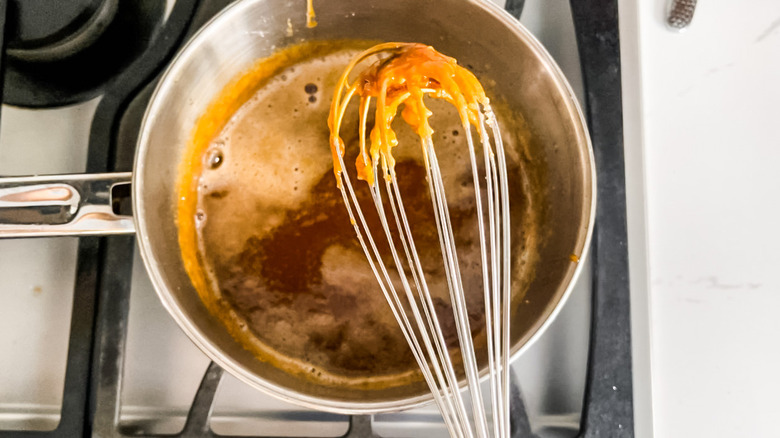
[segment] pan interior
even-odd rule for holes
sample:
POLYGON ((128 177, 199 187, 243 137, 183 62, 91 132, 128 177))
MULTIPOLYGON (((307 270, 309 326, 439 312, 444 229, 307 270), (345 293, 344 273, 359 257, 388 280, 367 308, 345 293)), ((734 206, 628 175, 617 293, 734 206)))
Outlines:
MULTIPOLYGON (((261 61, 227 87, 201 119, 192 140, 191 157, 184 162, 199 163, 194 173, 188 168, 183 172, 178 215, 182 256, 205 304, 247 350, 268 362, 319 385, 383 390, 422 381, 415 360, 364 256, 335 183, 326 122, 335 84, 350 59, 369 43, 354 41, 325 41, 293 45, 261 61), (239 108, 229 116, 220 110, 227 100, 239 108), (235 84, 248 88, 252 93, 236 93, 235 84)), ((486 363, 484 304, 474 193, 465 132, 455 107, 433 98, 427 102, 433 111, 434 142, 441 159, 471 323, 481 362, 486 363)), ((400 142, 396 154, 400 190, 429 288, 454 361, 460 362, 457 336, 418 138, 404 123, 396 122, 400 142)), ((538 256, 539 191, 532 192, 531 174, 535 171, 525 164, 517 151, 527 133, 507 111, 499 112, 509 152, 514 228, 514 291, 516 304, 532 279, 538 256)), ((399 292, 403 290, 365 184, 358 181, 357 190, 367 220, 399 292)), ((349 157, 358 150, 357 105, 353 105, 342 130, 349 157)))
MULTIPOLYGON (((303 361, 315 363, 315 372, 269 359, 253 350, 232 327, 251 332, 251 325, 229 324, 208 306, 208 298, 201 299, 198 291, 223 290, 207 282, 219 277, 216 262, 206 276, 190 276, 194 265, 208 268, 208 261, 182 257, 180 218, 191 218, 191 242, 197 242, 196 201, 188 214, 180 215, 180 190, 183 180, 205 197, 212 189, 197 190, 207 149, 219 138, 232 116, 263 109, 250 101, 259 89, 249 81, 241 81, 259 62, 287 48, 309 41, 410 41, 426 43, 455 58, 477 75, 493 98, 513 111, 502 111, 504 137, 515 142, 507 151, 519 174, 513 176, 512 208, 524 208, 537 199, 530 216, 538 218, 536 233, 538 256, 528 288, 521 300, 522 287, 516 288, 511 339, 513 353, 527 345, 559 307, 579 269, 571 256, 584 256, 592 225, 593 171, 590 150, 580 111, 559 71, 546 53, 522 27, 490 3, 476 0, 397 1, 345 0, 324 5, 317 11, 318 27, 306 29, 304 13, 296 2, 269 0, 244 0, 234 3, 191 40, 160 81, 145 117, 136 157, 133 200, 142 256, 160 298, 178 324, 206 354, 240 379, 285 400, 307 406, 339 412, 361 413, 397 410, 431 400, 426 385, 404 371, 401 359, 383 371, 357 366, 360 361, 350 360, 351 368, 328 361, 327 351, 303 361), (202 136, 194 132, 205 114, 220 113, 202 136), (317 371, 343 379, 339 384, 318 378, 317 371), (192 138, 203 138, 205 148, 194 153, 192 138), (233 86, 233 99, 219 99, 233 86), (386 381, 366 381, 367 377, 386 381)), ((260 240, 271 235, 259 229, 261 222, 267 228, 298 211, 328 170, 316 167, 299 183, 297 195, 284 200, 297 203, 266 212, 253 231, 260 240)), ((215 177, 241 160, 263 166, 259 149, 274 150, 273 146, 255 144, 240 153, 234 143, 225 152, 223 165, 213 171, 215 177)), ((290 97, 272 99, 307 105, 309 96, 305 85, 289 85, 290 97)), ((320 122, 295 124, 295 138, 328 128, 322 118, 320 122)), ((447 122, 433 120, 438 148, 446 146, 447 122)), ((325 81, 318 85, 316 104, 327 105, 331 94, 325 81)), ((245 238, 212 246, 236 249, 230 254, 239 254, 251 232, 245 238)), ((232 213, 257 215, 256 199, 232 213)), ((205 213, 206 224, 220 221, 214 205, 205 213)), ((513 232, 524 234, 522 214, 513 221, 513 232)), ((311 147, 299 156, 323 164, 311 147)), ((283 84, 281 66, 265 76, 283 84)), ((230 196, 248 197, 262 190, 234 190, 230 196)), ((355 301, 370 309, 367 289, 355 301)), ((277 181, 288 183, 294 171, 288 167, 277 181)), ((276 356, 283 359, 299 355, 285 349, 276 356)), ((337 345, 323 335, 321 345, 337 345)), ((416 139, 405 148, 414 154, 416 139)), ((292 344, 270 346, 279 350, 292 344)), ((326 141, 315 149, 328 149, 326 141)), ((208 238, 202 241, 208 255, 208 238)), ((303 318, 297 325, 315 318, 303 318)), ((262 181, 250 180, 256 187, 262 181)))

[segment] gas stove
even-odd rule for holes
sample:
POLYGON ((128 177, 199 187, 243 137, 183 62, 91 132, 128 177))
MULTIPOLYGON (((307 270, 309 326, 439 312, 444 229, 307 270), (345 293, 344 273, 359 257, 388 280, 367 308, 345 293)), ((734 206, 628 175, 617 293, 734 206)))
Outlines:
MULTIPOLYGON (((0 437, 110 436, 277 436, 422 437, 447 436, 435 406, 370 417, 351 417, 309 410, 284 403, 251 388, 223 372, 190 342, 159 303, 135 247, 134 237, 70 237, 0 240, 0 352, 0 437)), ((586 101, 598 168, 599 202, 592 254, 568 302, 543 336, 513 364, 513 437, 634 436, 632 376, 619 56, 616 0, 571 1, 527 1, 507 0, 505 7, 535 34, 558 62, 582 103, 586 101)), ((184 40, 230 2, 222 0, 71 1, 55 12, 44 1, 0 2, 5 21, 4 100, 0 130, 0 176, 115 171, 130 171, 140 120, 158 75, 184 40), (97 24, 108 26, 102 33, 84 28, 97 24), (62 37, 63 32, 76 28, 76 37, 62 37), (48 33, 41 29, 39 20, 48 20, 48 33)))

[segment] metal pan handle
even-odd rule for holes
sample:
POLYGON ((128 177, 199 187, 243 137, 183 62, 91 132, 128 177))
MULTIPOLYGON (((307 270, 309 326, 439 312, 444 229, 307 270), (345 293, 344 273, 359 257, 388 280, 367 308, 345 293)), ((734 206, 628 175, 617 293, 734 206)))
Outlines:
POLYGON ((0 238, 131 234, 135 232, 135 228, 129 205, 132 172, 119 173, 57 175, 47 176, 11 177, 0 178, 0 238))

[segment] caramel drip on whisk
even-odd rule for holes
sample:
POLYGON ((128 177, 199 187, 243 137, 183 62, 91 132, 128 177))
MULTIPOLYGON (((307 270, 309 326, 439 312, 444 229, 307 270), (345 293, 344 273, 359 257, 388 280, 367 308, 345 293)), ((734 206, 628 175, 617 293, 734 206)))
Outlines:
POLYGON ((339 186, 342 171, 341 160, 344 154, 344 143, 339 133, 345 111, 350 100, 356 93, 360 98, 360 152, 356 160, 357 177, 373 186, 375 181, 374 171, 376 164, 381 163, 385 178, 389 180, 394 172, 395 161, 391 150, 399 144, 392 124, 402 103, 401 117, 422 138, 423 148, 434 132, 428 121, 432 113, 425 105, 423 97, 427 96, 443 99, 455 106, 465 128, 470 122, 482 134, 479 121, 480 105, 487 107, 489 102, 480 83, 470 71, 458 65, 456 60, 440 53, 430 46, 414 43, 383 43, 375 46, 358 55, 348 66, 337 85, 329 116, 330 142, 334 164, 334 170, 339 186), (389 52, 389 57, 379 60, 361 72, 356 80, 350 84, 349 75, 358 64, 371 56, 389 52), (374 121, 374 126, 369 135, 370 146, 366 147, 365 132, 372 98, 376 99, 374 121))
POLYGON ((307 0, 306 17, 306 24, 307 28, 313 28, 317 26, 316 16, 315 11, 313 5, 313 0, 307 0))

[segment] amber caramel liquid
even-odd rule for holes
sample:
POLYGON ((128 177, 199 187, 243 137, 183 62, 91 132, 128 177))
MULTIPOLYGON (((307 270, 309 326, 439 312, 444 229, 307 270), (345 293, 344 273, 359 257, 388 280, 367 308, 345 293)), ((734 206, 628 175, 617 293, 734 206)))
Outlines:
MULTIPOLYGON (((314 43, 289 49, 287 55, 272 61, 273 68, 263 68, 263 61, 239 80, 239 93, 234 82, 207 112, 196 131, 190 150, 194 165, 182 172, 179 215, 181 252, 193 282, 204 302, 242 345, 261 359, 321 384, 384 387, 399 385, 419 377, 417 366, 360 247, 334 179, 326 123, 333 90, 340 74, 361 43, 331 44, 330 49, 314 43), (243 101, 231 113, 230 97, 243 101)), ((456 235, 470 318, 478 346, 484 343, 481 271, 471 176, 463 128, 454 108, 445 102, 431 102, 434 139, 444 175, 456 235)), ((409 220, 448 343, 456 349, 457 341, 420 149, 419 140, 412 131, 399 123, 396 171, 409 220)), ((531 277, 536 243, 532 198, 525 193, 522 177, 516 177, 512 203, 514 224, 525 231, 516 235, 516 247, 524 250, 515 257, 516 278, 525 279, 514 289, 517 296, 531 277)), ((352 178, 380 247, 386 247, 364 182, 352 178)), ((357 149, 357 111, 353 108, 347 115, 341 132, 351 157, 357 149)), ((505 136, 512 174, 520 175, 515 136, 505 136)), ((385 254, 386 265, 392 267, 391 259, 385 254)))

